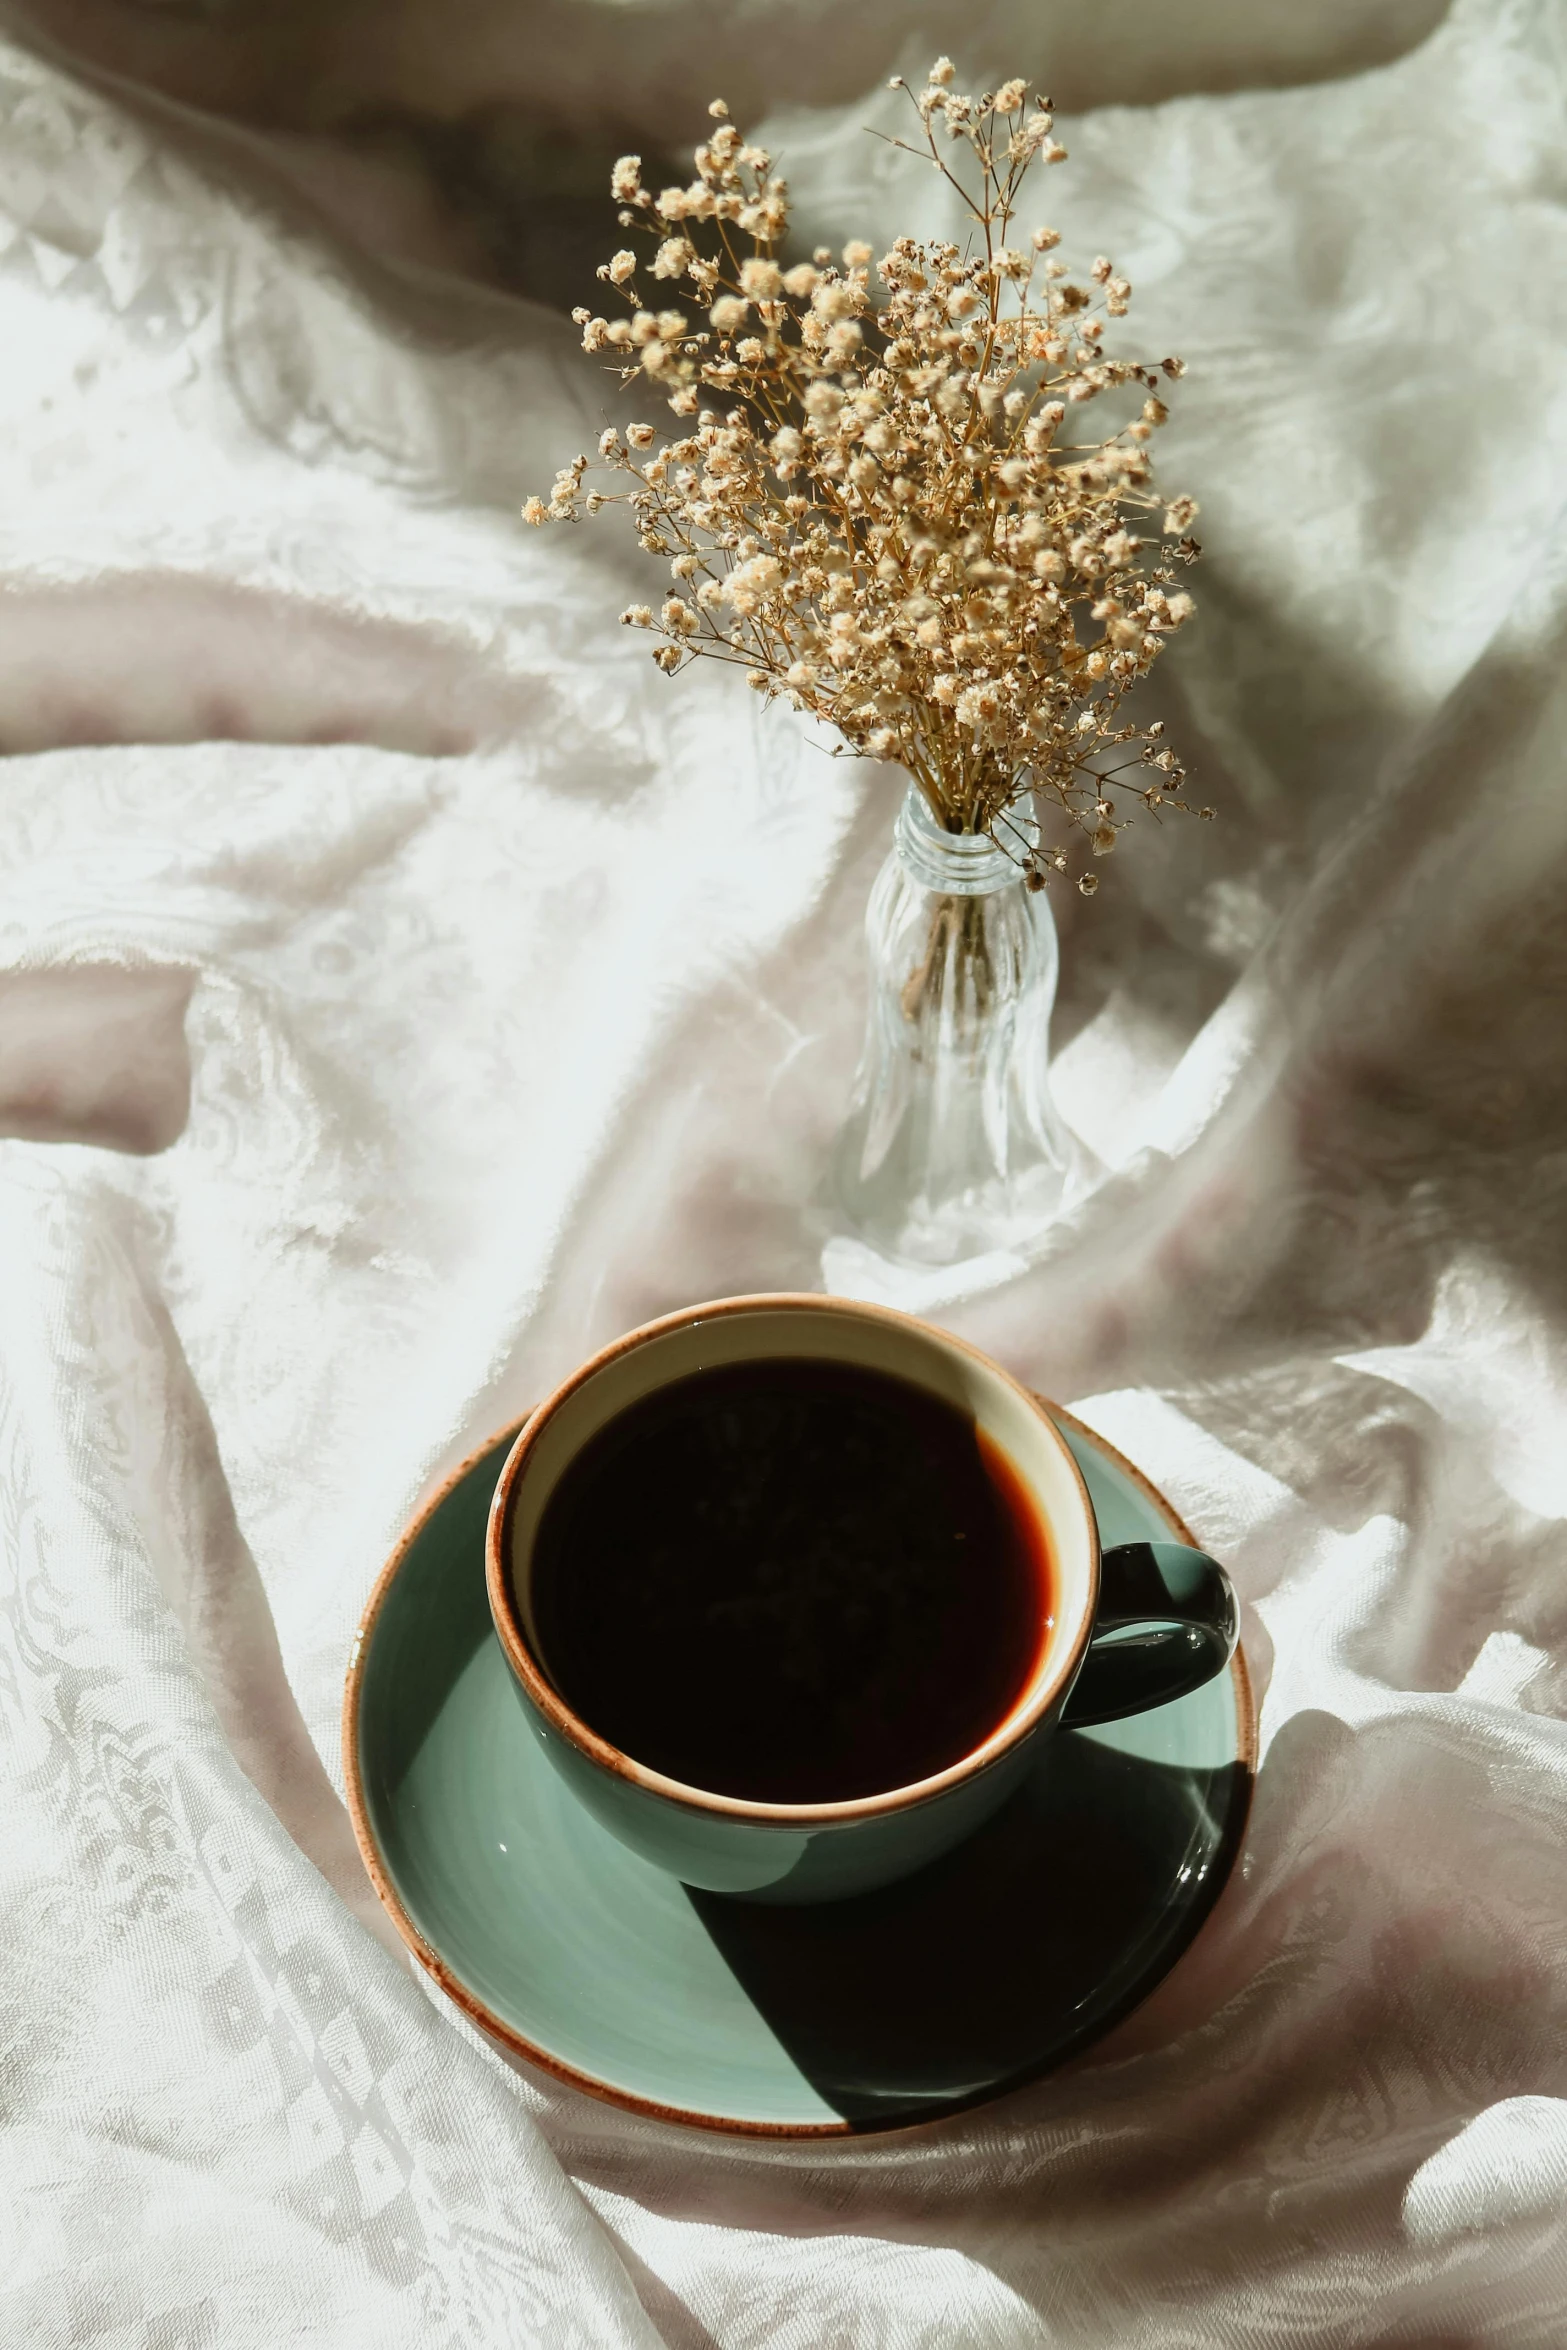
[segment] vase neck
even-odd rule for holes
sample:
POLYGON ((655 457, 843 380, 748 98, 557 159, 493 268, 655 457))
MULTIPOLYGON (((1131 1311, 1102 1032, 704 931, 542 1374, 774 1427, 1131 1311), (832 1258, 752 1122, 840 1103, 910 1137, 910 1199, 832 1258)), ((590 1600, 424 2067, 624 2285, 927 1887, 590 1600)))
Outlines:
POLYGON ((896 852, 905 870, 921 887, 947 895, 973 897, 990 895, 1022 882, 1022 859, 1037 844, 1038 828, 1027 802, 1007 813, 1002 830, 1012 843, 1013 855, 998 846, 987 833, 951 833, 941 826, 917 785, 910 784, 896 821, 894 839, 896 852))

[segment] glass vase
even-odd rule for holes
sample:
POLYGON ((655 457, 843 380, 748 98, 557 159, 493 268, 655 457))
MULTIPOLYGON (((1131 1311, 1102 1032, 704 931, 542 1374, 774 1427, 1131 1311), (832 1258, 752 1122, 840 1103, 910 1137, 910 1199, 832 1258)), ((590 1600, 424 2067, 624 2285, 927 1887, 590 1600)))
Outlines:
MULTIPOLYGON (((1047 893, 1028 891, 1017 861, 985 835, 946 833, 912 784, 896 820, 894 845, 872 889, 866 923, 870 986, 865 1044, 835 1162, 837 1206, 857 1246, 829 1248, 828 1281, 916 1303, 938 1273, 937 1293, 1004 1275, 1026 1260, 1074 1186, 1080 1154, 1055 1109, 1050 1087, 1049 1030, 1060 957, 1047 893)), ((1031 816, 1010 817, 1021 851, 1037 838, 1031 816)))

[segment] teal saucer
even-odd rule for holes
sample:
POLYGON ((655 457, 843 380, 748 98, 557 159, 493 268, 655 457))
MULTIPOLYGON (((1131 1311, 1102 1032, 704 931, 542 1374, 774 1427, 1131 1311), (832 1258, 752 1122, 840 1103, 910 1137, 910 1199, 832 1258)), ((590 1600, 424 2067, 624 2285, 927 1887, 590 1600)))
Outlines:
MULTIPOLYGON (((513 2051, 585 2091, 665 2120, 728 2131, 794 2136, 862 2133, 930 2120, 993 2097, 1055 2067, 1103 2034, 1161 1981, 1192 1940, 1234 1864, 1251 1792, 1255 1721, 1243 1657, 1207 1688, 1131 1721, 1057 1735, 1030 1782, 967 1844, 915 1877, 876 1893, 817 1907, 760 1906, 689 1890, 624 1849, 577 1805, 530 1737, 487 1611, 484 1541, 489 1502, 512 1429, 467 1462, 421 1511, 380 1578, 360 1627, 344 1703, 345 1770, 357 1836, 378 1892, 417 1958, 474 2021, 513 2051)), ((1105 1543, 1189 1533, 1149 1485, 1106 1443, 1057 1413, 1090 1488, 1105 1543)))

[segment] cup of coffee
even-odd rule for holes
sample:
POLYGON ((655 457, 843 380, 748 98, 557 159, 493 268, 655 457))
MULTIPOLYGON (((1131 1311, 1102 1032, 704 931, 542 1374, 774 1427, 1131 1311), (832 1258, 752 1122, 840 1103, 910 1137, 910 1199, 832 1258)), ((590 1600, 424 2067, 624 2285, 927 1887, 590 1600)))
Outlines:
POLYGON ((1218 1563, 1177 1543, 1136 1543, 1102 1554, 1091 1499, 1067 1444, 1039 1401, 973 1346, 897 1311, 820 1296, 758 1295, 688 1308, 616 1340, 570 1376, 523 1426, 502 1469, 487 1528, 491 1615, 532 1731, 572 1792, 621 1842, 693 1886, 770 1901, 819 1901, 866 1890, 918 1869, 971 1833, 1015 1788, 1054 1729, 1124 1716, 1183 1694, 1224 1669, 1237 1638, 1235 1595, 1218 1563))

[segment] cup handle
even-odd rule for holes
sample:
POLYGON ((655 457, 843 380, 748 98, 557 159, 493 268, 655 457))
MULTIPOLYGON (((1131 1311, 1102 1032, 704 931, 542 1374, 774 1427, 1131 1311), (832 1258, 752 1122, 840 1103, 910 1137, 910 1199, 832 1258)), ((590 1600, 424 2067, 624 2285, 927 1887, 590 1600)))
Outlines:
POLYGON ((1171 1701, 1202 1686, 1226 1668, 1238 1638, 1238 1607, 1233 1587, 1223 1567, 1202 1552, 1177 1543, 1140 1541, 1112 1547, 1102 1554, 1099 1605, 1081 1669, 1060 1718, 1063 1727, 1072 1728, 1112 1721, 1171 1701))

